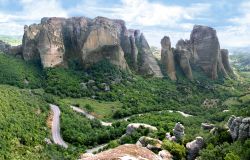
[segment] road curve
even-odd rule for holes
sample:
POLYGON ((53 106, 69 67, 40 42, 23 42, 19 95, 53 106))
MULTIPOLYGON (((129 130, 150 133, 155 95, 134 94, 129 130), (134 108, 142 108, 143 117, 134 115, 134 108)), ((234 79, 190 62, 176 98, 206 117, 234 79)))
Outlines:
POLYGON ((65 148, 69 147, 68 146, 63 140, 60 134, 60 110, 58 106, 51 104, 50 103, 50 107, 53 112, 52 128, 52 136, 54 143, 59 145, 65 148))
MULTIPOLYGON (((94 116, 88 113, 82 109, 79 108, 74 106, 70 106, 73 110, 82 114, 85 116, 87 116, 85 117, 91 120, 96 119, 94 116)), ((109 122, 100 121, 103 126, 112 126, 112 124, 113 123, 109 122)))

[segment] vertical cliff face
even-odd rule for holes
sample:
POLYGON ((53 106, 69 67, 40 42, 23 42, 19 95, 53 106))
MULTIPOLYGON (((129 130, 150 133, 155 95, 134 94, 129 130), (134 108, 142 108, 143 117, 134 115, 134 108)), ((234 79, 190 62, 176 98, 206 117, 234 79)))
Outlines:
MULTIPOLYGON (((221 50, 218 38, 216 32, 213 28, 199 25, 195 25, 192 31, 190 36, 190 40, 179 40, 177 44, 176 43, 176 48, 174 52, 175 60, 175 64, 180 66, 186 77, 192 80, 193 78, 193 71, 197 68, 201 68, 206 75, 212 79, 217 79, 219 74, 224 76, 233 75, 233 73, 228 60, 228 52, 225 50, 221 50)), ((162 53, 162 61, 165 61, 166 65, 172 65, 169 61, 167 64, 164 59, 164 55, 162 53)), ((164 46, 161 48, 164 49, 164 46)), ((169 75, 170 79, 173 79, 170 77, 169 75)))
POLYGON ((172 51, 170 39, 169 37, 165 36, 161 41, 161 47, 162 45, 161 54, 161 62, 163 65, 163 66, 171 80, 176 80, 176 76, 175 67, 173 51, 172 51))
POLYGON ((90 19, 85 17, 61 18, 51 17, 53 18, 43 18, 40 24, 36 24, 29 26, 25 26, 23 40, 23 56, 25 60, 29 60, 40 59, 44 67, 67 66, 72 61, 78 61, 79 64, 86 68, 104 59, 108 59, 112 63, 123 69, 129 70, 129 67, 132 69, 142 74, 150 75, 160 77, 162 76, 160 69, 150 50, 150 48, 144 36, 138 30, 128 31, 125 25, 125 22, 121 20, 113 20, 102 17, 97 17, 94 19, 90 19), (124 57, 128 57, 130 62, 130 67, 124 57))
POLYGON ((207 75, 213 79, 217 79, 218 75, 217 70, 218 66, 219 68, 222 66, 218 65, 220 51, 220 47, 216 32, 213 28, 207 27, 205 26, 195 25, 191 34, 190 38, 191 44, 192 42, 193 51, 195 50, 197 54, 197 58, 196 65, 200 67, 205 71, 207 75))

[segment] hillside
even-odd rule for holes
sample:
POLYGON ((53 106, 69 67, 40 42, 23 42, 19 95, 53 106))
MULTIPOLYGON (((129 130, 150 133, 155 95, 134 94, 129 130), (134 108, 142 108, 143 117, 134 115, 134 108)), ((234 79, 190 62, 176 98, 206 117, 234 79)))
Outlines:
MULTIPOLYGON (((221 139, 215 135, 211 140, 211 134, 201 129, 199 125, 203 122, 212 123, 216 125, 221 126, 226 123, 228 119, 232 114, 245 117, 250 116, 249 109, 249 91, 247 87, 250 83, 248 79, 244 79, 240 82, 230 79, 222 81, 200 81, 193 82, 186 79, 174 82, 168 79, 146 78, 121 71, 111 64, 107 62, 102 62, 83 72, 67 69, 55 69, 43 70, 40 66, 25 62, 22 60, 1 54, 0 63, 2 69, 0 74, 1 84, 9 84, 7 85, 1 85, 1 112, 5 118, 2 118, 2 129, 1 133, 2 137, 1 146, 7 146, 1 153, 2 157, 9 159, 20 157, 17 159, 34 159, 31 157, 41 157, 41 159, 49 159, 53 157, 64 157, 68 159, 72 159, 76 158, 87 148, 108 142, 117 139, 124 134, 127 123, 138 122, 150 124, 157 127, 159 130, 153 137, 163 139, 165 133, 171 131, 176 122, 181 122, 185 127, 185 137, 184 144, 198 136, 204 136, 208 148, 203 150, 201 154, 203 157, 212 156, 214 152, 221 154, 221 151, 216 145, 229 149, 220 156, 223 157, 232 152, 246 160, 249 153, 239 147, 245 148, 249 145, 247 140, 245 143, 235 142, 231 144, 231 140, 221 139), (45 138, 50 138, 50 130, 46 122, 49 115, 48 103, 54 103, 59 105, 62 113, 62 122, 61 127, 63 139, 69 144, 69 149, 62 149, 50 144, 46 144, 45 138), (71 110, 70 105, 74 105, 88 111, 101 120, 116 122, 117 118, 121 118, 134 115, 130 120, 115 123, 112 127, 106 127, 101 125, 99 120, 89 120, 80 114, 71 110), (208 107, 202 105, 206 99, 220 99, 216 106, 208 107), (166 110, 181 111, 193 115, 190 117, 185 117, 178 113, 171 113, 166 110), (109 84, 110 91, 105 91, 105 85, 102 83, 109 84), (113 68, 112 70, 103 70, 103 68, 113 68), (143 116, 136 115, 143 112, 143 116), (11 85, 19 87, 19 88, 9 86, 11 85), (224 113, 223 110, 230 110, 224 113), (10 142, 8 139, 14 139, 10 142), (164 111, 160 113, 157 111, 164 111), (9 133, 16 133, 15 135, 9 133)), ((134 135, 129 139, 125 139, 120 143, 135 143, 142 133, 138 133, 138 135, 134 135)), ((175 156, 178 153, 172 152, 175 156)))
POLYGON ((164 35, 161 41, 161 50, 157 60, 153 55, 156 50, 150 47, 144 34, 135 29, 127 29, 124 21, 102 17, 91 18, 83 17, 62 18, 54 17, 41 18, 41 23, 24 27, 24 34, 21 46, 8 45, 6 37, 1 38, 5 41, 0 41, 0 108, 1 124, 0 159, 100 159, 107 160, 110 153, 116 158, 138 159, 142 157, 152 160, 172 159, 176 160, 187 159, 211 160, 215 159, 222 160, 250 160, 250 83, 247 56, 231 56, 232 68, 230 63, 228 49, 220 49, 220 44, 216 30, 208 26, 194 25, 189 40, 179 40, 174 48, 172 47, 170 38, 164 35))

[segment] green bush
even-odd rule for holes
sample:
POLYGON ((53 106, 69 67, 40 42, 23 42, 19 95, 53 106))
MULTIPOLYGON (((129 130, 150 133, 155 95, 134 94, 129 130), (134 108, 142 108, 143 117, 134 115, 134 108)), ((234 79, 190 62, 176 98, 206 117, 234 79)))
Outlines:
POLYGON ((163 149, 167 150, 174 156, 173 159, 178 160, 186 159, 185 158, 186 154, 186 150, 184 146, 179 144, 172 141, 166 140, 164 140, 162 146, 163 149))

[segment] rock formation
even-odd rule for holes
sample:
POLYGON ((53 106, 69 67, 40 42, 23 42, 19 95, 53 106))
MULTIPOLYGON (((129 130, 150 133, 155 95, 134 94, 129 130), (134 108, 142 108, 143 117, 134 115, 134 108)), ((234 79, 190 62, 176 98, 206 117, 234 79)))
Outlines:
POLYGON ((196 137, 196 139, 186 144, 187 152, 188 152, 187 156, 187 160, 193 160, 198 156, 199 152, 202 148, 204 145, 204 141, 202 137, 196 137))
POLYGON ((234 140, 238 140, 236 139, 242 140, 246 140, 244 139, 250 138, 250 117, 246 117, 246 118, 231 116, 228 121, 228 125, 230 133, 233 139, 234 140))
POLYGON ((161 47, 162 45, 161 54, 161 62, 163 66, 167 73, 167 74, 171 80, 176 80, 175 66, 174 59, 173 51, 172 51, 170 39, 169 37, 165 36, 161 41, 161 47))
POLYGON ((175 137, 177 142, 181 142, 183 140, 184 136, 184 131, 185 127, 179 122, 177 123, 176 124, 173 130, 173 133, 175 137))
POLYGON ((229 63, 229 57, 228 56, 229 54, 227 49, 221 49, 221 55, 222 63, 227 73, 232 75, 233 73, 233 71, 229 63))
POLYGON ((157 139, 156 139, 149 137, 143 136, 141 137, 140 137, 138 141, 137 140, 136 145, 143 147, 145 147, 150 150, 155 152, 161 150, 162 143, 163 142, 157 139))
POLYGON ((42 18, 41 23, 24 27, 23 46, 23 58, 26 60, 30 60, 39 59, 44 67, 50 67, 61 66, 68 67, 71 62, 76 62, 86 69, 95 63, 96 63, 102 60, 107 59, 113 64, 125 70, 133 69, 144 75, 150 75, 158 77, 162 77, 161 70, 157 63, 143 34, 142 34, 137 30, 127 30, 124 20, 114 20, 102 17, 98 17, 91 19, 84 17, 62 18, 52 17, 50 18, 42 18))
MULTIPOLYGON (((219 74, 224 76, 233 75, 233 73, 228 61, 228 54, 227 50, 221 50, 218 38, 216 32, 213 28, 199 25, 195 25, 190 36, 190 40, 182 40, 182 39, 178 41, 174 50, 174 64, 179 66, 182 71, 187 78, 191 80, 193 79, 193 72, 200 68, 206 75, 212 79, 218 79, 219 74)), ((165 52, 162 52, 162 58, 161 60, 163 65, 168 66, 173 66, 172 62, 166 61, 166 51, 166 45, 162 45, 162 48, 165 52)), ((171 80, 173 76, 168 74, 171 80)), ((175 70, 170 72, 174 74, 175 70)), ((171 44, 168 41, 167 45, 171 44)), ((167 53, 171 53, 169 51, 168 49, 167 53)), ((165 37, 162 39, 166 39, 165 37)))
MULTIPOLYGON (((89 157, 85 157, 80 159, 83 160, 123 160, 127 159, 136 160, 163 160, 163 158, 162 158, 151 151, 143 147, 138 146, 133 144, 125 144, 109 150, 99 153, 95 155, 89 155, 89 157)), ((169 160, 165 158, 164 160, 169 160)))

